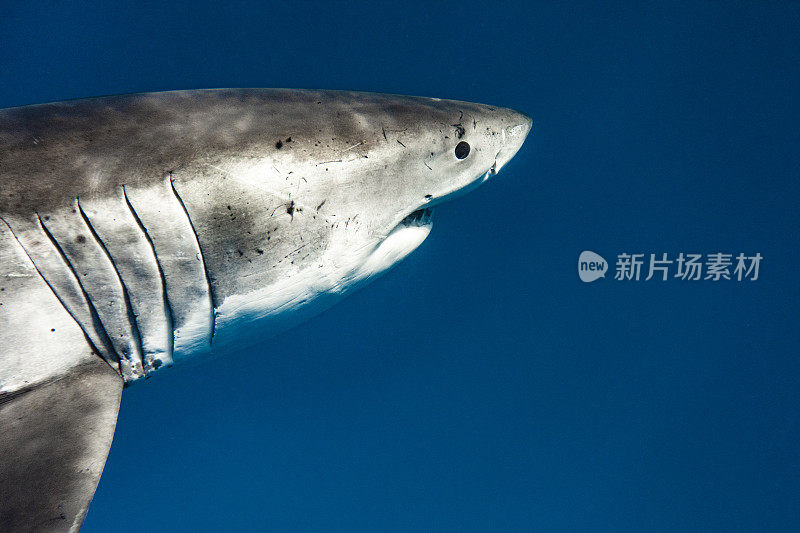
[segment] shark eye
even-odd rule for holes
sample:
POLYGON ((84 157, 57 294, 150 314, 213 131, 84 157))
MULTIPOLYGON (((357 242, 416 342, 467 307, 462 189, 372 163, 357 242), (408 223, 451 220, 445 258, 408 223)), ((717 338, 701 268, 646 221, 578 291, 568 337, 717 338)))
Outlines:
POLYGON ((461 141, 456 145, 455 150, 455 156, 459 159, 463 159, 467 157, 470 151, 470 146, 466 141, 461 141))

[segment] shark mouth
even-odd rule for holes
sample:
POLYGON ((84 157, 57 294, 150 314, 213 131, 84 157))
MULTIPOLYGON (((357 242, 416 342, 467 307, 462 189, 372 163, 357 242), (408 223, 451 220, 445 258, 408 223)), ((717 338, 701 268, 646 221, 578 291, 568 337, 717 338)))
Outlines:
POLYGON ((432 226, 432 210, 429 206, 424 208, 421 208, 413 212, 404 218, 395 228, 392 232, 396 231, 400 227, 411 227, 432 226))
POLYGON ((355 277, 359 279, 363 279, 377 275, 389 269, 417 248, 428 236, 432 227, 432 210, 428 208, 422 208, 413 212, 400 221, 378 245, 370 254, 364 263, 359 269, 355 277))
POLYGON ((494 164, 484 173, 477 176, 469 184, 454 191, 436 198, 426 197, 427 203, 404 217, 385 237, 372 252, 365 263, 361 268, 362 273, 371 276, 384 271, 403 259, 420 245, 428 236, 432 228, 433 207, 438 204, 470 191, 497 173, 500 166, 496 159, 494 164))

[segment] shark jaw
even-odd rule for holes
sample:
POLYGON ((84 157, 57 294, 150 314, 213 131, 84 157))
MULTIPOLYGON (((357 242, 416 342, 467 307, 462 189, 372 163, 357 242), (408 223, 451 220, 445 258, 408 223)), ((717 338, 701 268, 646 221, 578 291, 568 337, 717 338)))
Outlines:
POLYGON ((420 245, 428 236, 432 228, 432 210, 428 208, 421 208, 406 216, 375 248, 360 268, 355 277, 360 281, 384 272, 403 259, 420 245))

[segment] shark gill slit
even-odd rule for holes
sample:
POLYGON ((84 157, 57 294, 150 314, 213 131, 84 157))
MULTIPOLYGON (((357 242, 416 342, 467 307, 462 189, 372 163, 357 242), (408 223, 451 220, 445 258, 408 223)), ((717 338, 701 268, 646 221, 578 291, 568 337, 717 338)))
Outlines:
POLYGON ((52 234, 47 228, 38 212, 37 211, 36 215, 40 228, 56 251, 69 272, 76 282, 89 309, 92 322, 92 325, 110 357, 115 358, 118 366, 121 366, 118 370, 122 375, 121 358, 114 348, 106 330, 100 319, 96 310, 76 271, 58 242, 52 234))
POLYGON ((109 364, 113 369, 113 364, 100 354, 104 353, 95 344, 91 339, 86 330, 84 325, 71 313, 68 307, 58 293, 44 276, 39 269, 32 257, 25 248, 19 239, 11 226, 4 218, 0 216, 0 220, 6 225, 20 248, 30 261, 39 276, 50 290, 66 312, 76 323, 81 330, 92 352, 99 356, 109 364))
POLYGON ((127 286, 121 276, 116 264, 107 247, 97 233, 91 222, 81 206, 79 198, 76 198, 76 203, 79 213, 90 233, 100 247, 113 269, 122 289, 127 318, 129 322, 138 354, 131 354, 131 362, 134 363, 138 361, 142 366, 144 372, 143 352, 144 353, 141 335, 132 306, 127 286))
POLYGON ((157 255, 155 251, 155 246, 152 239, 135 210, 129 199, 124 185, 122 185, 122 190, 125 204, 136 222, 137 226, 142 233, 148 243, 158 270, 160 279, 161 289, 167 324, 167 329, 169 337, 167 345, 169 350, 168 357, 171 365, 173 360, 174 338, 174 323, 172 309, 166 289, 166 280, 164 272, 157 255))
POLYGON ((203 269, 210 302, 210 323, 209 346, 212 345, 215 332, 217 303, 210 280, 210 277, 206 266, 202 249, 193 223, 184 202, 175 188, 171 173, 168 177, 170 188, 182 209, 190 226, 196 244, 199 251, 199 260, 203 269))

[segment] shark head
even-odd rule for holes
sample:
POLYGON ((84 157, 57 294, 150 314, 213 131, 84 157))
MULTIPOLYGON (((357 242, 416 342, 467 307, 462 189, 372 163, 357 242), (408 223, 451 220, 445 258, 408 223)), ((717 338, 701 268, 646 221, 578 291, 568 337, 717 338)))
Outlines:
POLYGON ((205 260, 215 302, 215 345, 273 334, 332 305, 344 295, 390 268, 421 244, 431 230, 433 207, 477 186, 499 171, 520 149, 532 125, 530 117, 510 109, 449 100, 333 91, 277 91, 243 94, 215 106, 203 103, 203 114, 213 109, 215 138, 213 146, 174 174, 174 183, 192 219, 205 260))
POLYGON ((372 250, 356 271, 354 278, 367 278, 385 271, 411 252, 428 236, 432 227, 433 210, 436 205, 472 190, 497 173, 520 149, 531 127, 531 119, 523 114, 509 109, 437 99, 405 99, 376 111, 380 124, 380 132, 375 124, 361 136, 378 140, 374 146, 363 151, 363 159, 376 159, 376 168, 372 171, 348 176, 349 188, 361 191, 360 199, 368 200, 369 210, 358 215, 367 231, 365 246, 372 250))

